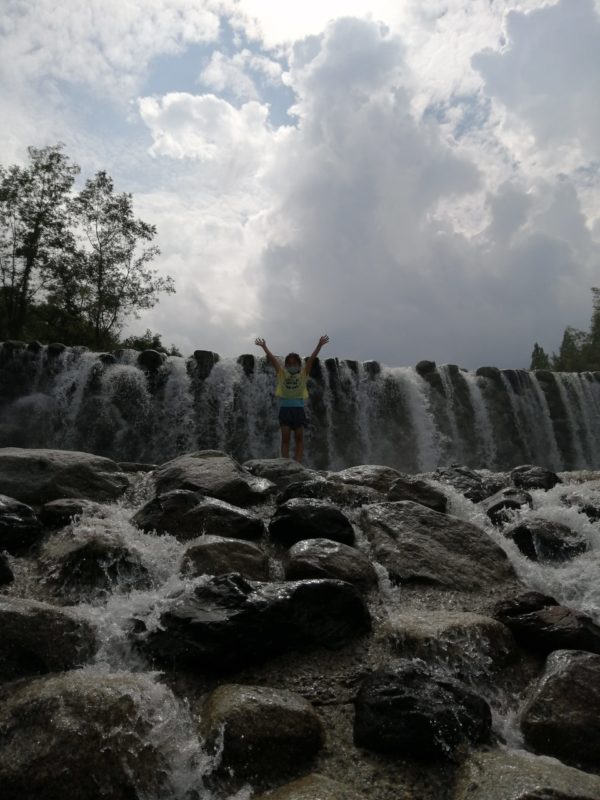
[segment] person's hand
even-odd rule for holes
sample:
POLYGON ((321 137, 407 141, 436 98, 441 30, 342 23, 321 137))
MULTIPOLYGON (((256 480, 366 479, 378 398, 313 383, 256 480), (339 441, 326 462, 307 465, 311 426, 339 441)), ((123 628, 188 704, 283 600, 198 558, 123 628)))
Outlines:
POLYGON ((260 347, 264 350, 266 349, 266 340, 263 338, 257 337, 255 340, 255 344, 260 347))
POLYGON ((329 342, 329 336, 327 335, 322 335, 319 340, 318 345, 319 349, 320 349, 326 344, 329 342))

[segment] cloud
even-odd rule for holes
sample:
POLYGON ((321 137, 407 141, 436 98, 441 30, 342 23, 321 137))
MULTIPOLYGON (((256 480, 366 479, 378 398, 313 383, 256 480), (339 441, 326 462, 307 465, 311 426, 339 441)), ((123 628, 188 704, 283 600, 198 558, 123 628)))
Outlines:
POLYGON ((213 51, 209 62, 200 73, 199 82, 208 87, 218 92, 231 91, 235 97, 245 99, 257 99, 259 94, 255 81, 259 80, 272 85, 280 84, 283 70, 278 62, 266 56, 252 53, 249 49, 245 48, 232 56, 228 56, 220 51, 213 51))

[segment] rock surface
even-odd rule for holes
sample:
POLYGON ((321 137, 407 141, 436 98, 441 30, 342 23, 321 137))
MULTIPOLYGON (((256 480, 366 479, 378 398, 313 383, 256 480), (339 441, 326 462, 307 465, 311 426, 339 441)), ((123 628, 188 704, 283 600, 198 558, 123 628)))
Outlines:
POLYGON ((270 537, 276 542, 285 546, 290 546, 301 540, 319 538, 325 538, 348 545, 353 545, 355 536, 351 522, 336 506, 324 500, 317 500, 302 498, 295 498, 287 501, 278 507, 268 527, 270 537))
POLYGON ((42 525, 31 507, 11 497, 0 494, 0 551, 6 550, 12 553, 25 549, 39 540, 43 534, 42 525))
POLYGON ((374 586, 377 582, 377 575, 372 563, 363 553, 355 548, 323 538, 298 541, 289 549, 284 560, 285 577, 294 580, 310 578, 330 578, 342 580, 365 589, 374 586))
POLYGON ((453 465, 443 469, 439 469, 435 471, 435 476, 438 480, 451 486, 474 503, 478 503, 498 491, 501 487, 489 482, 484 481, 483 477, 476 471, 464 466, 453 465))
POLYGON ((524 555, 534 561, 544 561, 559 562, 568 560, 579 555, 587 550, 587 543, 581 540, 580 536, 565 525, 549 520, 533 518, 528 518, 504 531, 504 535, 513 541, 524 555))
POLYGON ((313 773, 283 786, 272 792, 260 795, 256 800, 362 800, 360 796, 343 784, 317 773, 313 773))
POLYGON ((542 489, 547 491, 552 488, 561 481, 557 474, 549 470, 542 467, 530 465, 523 465, 513 469, 510 474, 511 479, 516 487, 529 491, 538 489, 542 489))
POLYGON ((42 504, 49 501, 61 498, 82 498, 101 501, 109 501, 120 497, 129 485, 127 478, 120 472, 117 464, 110 459, 81 452, 44 449, 0 448, 0 492, 25 503, 42 504))
POLYGON ((361 523, 372 545, 376 559, 386 567, 392 581, 431 585, 469 591, 485 589, 491 584, 514 580, 515 574, 505 553, 482 529, 452 516, 440 514, 416 503, 402 501, 368 505, 361 511, 361 523))
POLYGON ((500 526, 511 519, 511 512, 521 509, 528 506, 532 508, 532 499, 529 493, 519 489, 510 488, 503 489, 480 502, 480 506, 487 515, 493 524, 500 526))
POLYGON ((412 476, 404 475, 393 482, 387 494, 388 501, 410 501, 418 503, 440 513, 446 513, 447 509, 447 497, 439 490, 426 481, 412 476))
POLYGON ((275 484, 278 490, 282 490, 293 483, 304 482, 314 480, 316 473, 312 470, 305 467, 301 464, 292 459, 280 458, 273 459, 254 459, 244 462, 242 466, 255 476, 266 479, 275 484))
POLYGON ((330 478, 337 482, 352 484, 356 484, 362 487, 369 487, 381 493, 387 493, 395 481, 403 476, 398 470, 387 466, 377 465, 358 465, 336 472, 330 473, 330 478))
POLYGON ((269 561, 265 553, 256 545, 243 540, 214 536, 204 536, 186 548, 182 561, 181 570, 182 574, 194 576, 207 575, 221 575, 236 572, 248 580, 267 581, 269 576, 269 561))
POLYGON ((321 478, 313 480, 291 483, 281 492, 278 498, 280 503, 284 503, 288 500, 299 497, 326 500, 336 505, 342 506, 357 507, 370 503, 379 502, 385 499, 384 495, 371 487, 338 482, 321 478))
POLYGON ((66 498, 52 501, 44 504, 39 513, 39 517, 45 526, 54 528, 61 527, 68 525, 74 517, 80 516, 84 513, 98 515, 102 515, 103 511, 103 506, 93 501, 75 498, 66 498))
POLYGON ((9 584, 14 581, 14 576, 7 557, 4 553, 0 553, 0 586, 5 586, 9 584))

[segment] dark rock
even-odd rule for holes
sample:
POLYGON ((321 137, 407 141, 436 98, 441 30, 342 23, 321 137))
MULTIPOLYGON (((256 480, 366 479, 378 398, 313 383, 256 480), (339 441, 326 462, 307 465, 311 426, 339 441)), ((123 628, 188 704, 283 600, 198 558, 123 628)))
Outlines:
POLYGON ((180 456, 164 464, 156 470, 155 476, 157 493, 161 494, 177 489, 193 491, 231 503, 243 506, 264 501, 274 490, 274 484, 263 478, 255 477, 227 455, 219 451, 206 450, 180 456))
POLYGON ((79 670, 8 687, 0 705, 0 782, 3 800, 85 800, 104 798, 112 800, 143 800, 149 797, 175 797, 176 793, 169 779, 171 764, 177 744, 174 740, 179 709, 171 692, 146 675, 121 672, 110 674, 79 670))
POLYGON ((422 376, 428 375, 436 371, 436 361, 421 360, 416 364, 415 369, 418 374, 422 376))
POLYGON ((392 483, 387 495, 387 500, 392 501, 408 500, 426 506, 440 513, 446 513, 447 507, 447 497, 440 491, 424 480, 407 475, 404 475, 392 483))
POLYGON ((481 377, 487 378, 502 386, 502 381, 501 374, 500 370, 496 367, 483 366, 476 370, 476 376, 481 377))
POLYGON ((281 583, 252 583, 237 575, 226 575, 207 580, 201 579, 172 596, 173 603, 160 616, 160 626, 144 632, 139 623, 136 638, 144 651, 159 661, 171 665, 179 662, 201 669, 220 671, 262 661, 275 654, 291 649, 338 646, 370 630, 370 618, 362 597, 354 587, 341 581, 321 580, 281 583))
POLYGON ((578 534, 565 525, 540 518, 528 518, 504 531, 504 535, 515 543, 518 548, 525 556, 534 561, 562 562, 571 559, 584 552, 588 549, 587 543, 580 538, 578 534))
POLYGON ((492 493, 485 484, 482 476, 470 468, 456 465, 452 465, 451 467, 435 470, 435 476, 440 482, 449 484, 459 492, 473 502, 479 502, 487 497, 492 493))
POLYGON ((39 540, 43 534, 42 525, 31 507, 5 495, 0 494, 0 551, 6 550, 12 553, 18 552, 30 546, 39 540))
POLYGON ((356 484, 362 487, 369 487, 382 493, 386 493, 397 479, 402 477, 402 473, 397 470, 387 466, 377 465, 359 465, 337 472, 333 472, 329 474, 331 480, 352 485, 356 484))
POLYGON ((570 494, 561 496, 561 501, 565 506, 574 508, 587 516, 590 521, 595 522, 600 521, 600 496, 596 502, 591 502, 589 498, 583 496, 577 492, 574 492, 570 494))
POLYGON ((6 555, 0 552, 0 587, 5 586, 13 582, 14 576, 7 557, 6 555))
POLYGON ((67 345, 60 343, 50 343, 47 347, 48 356, 52 357, 56 357, 64 353, 67 349, 67 345))
POLYGON ((357 696, 354 729, 354 741, 357 746, 387 754, 395 754, 420 758, 454 758, 459 750, 470 744, 477 744, 489 741, 491 733, 491 711, 486 701, 459 682, 450 678, 442 678, 424 664, 414 661, 408 662, 396 670, 377 670, 364 680, 357 696))
POLYGON ((152 349, 148 349, 141 352, 138 357, 138 364, 144 369, 148 371, 156 371, 162 366, 166 359, 164 354, 152 349))
POLYGON ((402 501, 376 504, 364 507, 361 513, 361 523, 373 547, 375 557, 388 571, 393 582, 425 584, 469 591, 485 590, 492 584, 516 579, 514 572, 504 551, 480 528, 452 516, 440 514, 419 504, 402 501))
POLYGON ((285 488, 278 497, 278 503, 284 503, 290 499, 298 497, 327 500, 337 505, 356 507, 370 503, 379 502, 386 498, 383 494, 369 487, 335 482, 320 478, 313 480, 292 483, 285 488))
MULTIPOLYGON (((69 669, 83 665, 92 658, 97 648, 95 632, 88 623, 75 617, 72 613, 45 603, 0 595, 0 681, 10 681, 24 677, 69 669)), ((3 737, 0 731, 0 744, 3 737)))
POLYGON ((182 574, 196 576, 205 575, 221 575, 234 572, 238 573, 248 580, 267 581, 269 576, 269 564, 268 557, 259 547, 244 540, 234 539, 215 536, 204 536, 187 548, 183 557, 181 569, 182 574))
POLYGON ((377 575, 372 564, 364 554, 355 548, 324 538, 298 541, 287 553, 284 562, 286 578, 291 579, 330 578, 342 580, 362 588, 369 588, 377 584, 377 575))
POLYGON ((376 361, 372 360, 368 360, 363 362, 363 368, 367 375, 372 379, 376 378, 380 374, 381 370, 381 365, 376 361))
POLYGON ((274 791, 267 794, 262 794, 255 800, 363 800, 364 796, 357 794, 346 785, 319 774, 313 773, 283 786, 274 791))
POLYGON ((238 357, 237 363, 241 365, 245 375, 250 376, 254 373, 255 367, 255 356, 251 354, 243 354, 238 357))
POLYGON ((274 541, 285 546, 289 546, 303 539, 327 538, 335 541, 350 545, 354 543, 354 531, 348 518, 334 505, 324 500, 316 500, 305 498, 295 498, 287 501, 278 507, 269 525, 269 534, 274 541))
POLYGON ((261 519, 247 511, 220 500, 203 497, 194 492, 185 490, 174 490, 160 495, 147 503, 132 518, 132 523, 146 532, 169 533, 175 536, 182 542, 204 534, 231 537, 239 539, 258 539, 264 532, 264 524, 261 519))
POLYGON ((239 782, 271 780, 296 775, 307 767, 324 744, 325 735, 322 723, 311 704, 300 695, 286 690, 265 687, 225 684, 210 693, 203 703, 200 718, 200 731, 209 748, 221 752, 219 771, 232 771, 239 782))
POLYGON ((129 482, 120 471, 116 463, 107 458, 80 452, 44 449, 0 448, 0 491, 22 502, 40 504, 60 498, 82 498, 100 501, 110 501, 119 498, 129 486, 129 482))
POLYGON ((269 480, 280 490, 284 489, 291 484, 314 480, 316 476, 315 472, 309 469, 292 459, 278 458, 274 459, 254 459, 244 462, 243 467, 255 476, 269 480))
POLYGON ((28 344, 27 349, 31 352, 35 353, 39 353, 43 348, 43 347, 42 343, 36 340, 33 340, 28 344))
POLYGON ((553 756, 573 765, 597 764, 600 747, 600 655, 580 651, 558 650, 548 656, 544 672, 527 700, 521 715, 521 726, 526 744, 538 753, 553 756))
POLYGON ((538 489, 543 489, 547 491, 552 488, 557 484, 562 482, 556 473, 542 467, 530 465, 523 465, 515 468, 511 471, 510 475, 514 485, 518 488, 530 491, 538 489))
POLYGON ((218 354, 210 351, 196 350, 193 354, 197 367, 197 374, 200 379, 205 379, 210 373, 214 365, 218 362, 220 358, 218 354))
POLYGON ((519 510, 525 507, 533 507, 531 495, 527 492, 522 490, 521 489, 503 489, 479 503, 480 507, 487 515, 494 525, 500 526, 512 518, 512 511, 519 510))
POLYGON ((596 625, 591 618, 578 611, 559 605, 553 598, 534 592, 527 592, 496 604, 493 610, 493 616, 509 628, 521 646, 545 655, 555 650, 562 649, 584 650, 600 654, 600 626, 596 625))
POLYGON ((153 464, 144 463, 136 462, 119 462, 118 465, 120 470, 125 473, 130 473, 145 472, 143 473, 151 472, 157 469, 157 465, 153 464))
POLYGON ((62 527, 68 525, 75 517, 79 517, 85 513, 103 515, 103 506, 95 502, 76 498, 66 498, 48 502, 43 505, 39 513, 40 518, 44 525, 48 527, 62 527))
POLYGON ((116 364, 117 360, 115 356, 111 353, 99 353, 97 357, 99 361, 106 366, 110 366, 116 364))

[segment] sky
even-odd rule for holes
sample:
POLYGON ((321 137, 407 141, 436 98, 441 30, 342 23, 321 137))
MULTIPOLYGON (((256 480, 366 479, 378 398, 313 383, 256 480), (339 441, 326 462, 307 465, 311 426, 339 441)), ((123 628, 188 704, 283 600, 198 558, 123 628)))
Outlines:
POLYGON ((133 193, 135 215, 157 226, 160 251, 154 267, 175 279, 177 291, 127 326, 126 334, 154 330, 187 354, 203 348, 228 356, 257 351, 253 338, 263 335, 274 352, 310 352, 322 332, 332 337, 324 354, 408 366, 424 358, 464 366, 527 367, 535 340, 550 352, 558 349, 565 326, 589 327, 592 287, 600 283, 600 0, 63 0, 0 0, 0 159, 3 164, 26 163, 27 147, 64 142, 66 153, 82 167, 82 180, 105 168, 119 190, 133 193))

